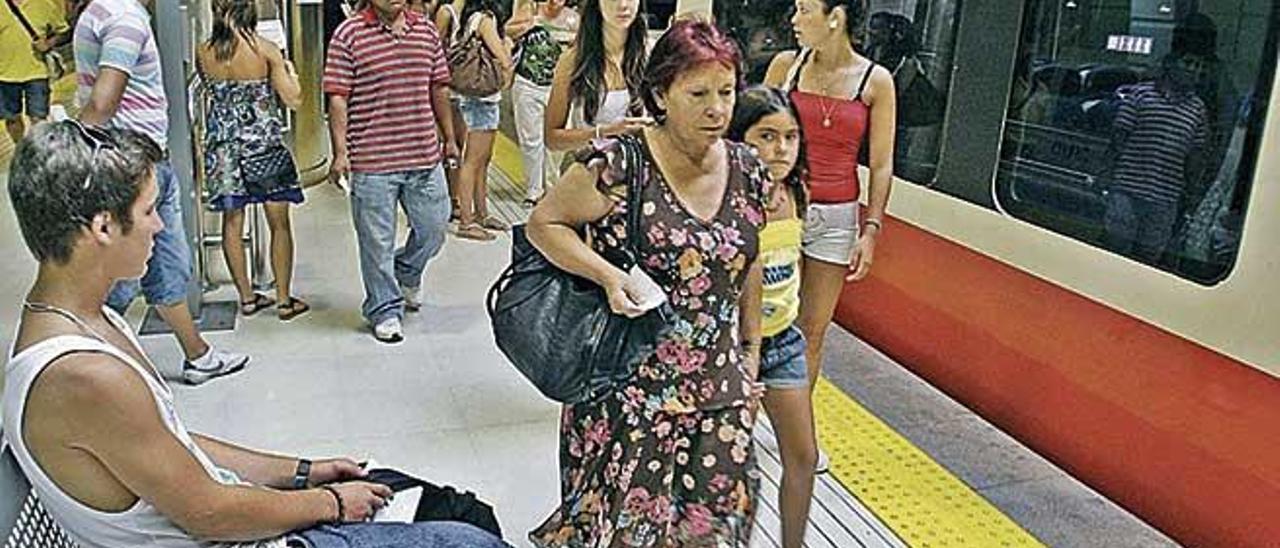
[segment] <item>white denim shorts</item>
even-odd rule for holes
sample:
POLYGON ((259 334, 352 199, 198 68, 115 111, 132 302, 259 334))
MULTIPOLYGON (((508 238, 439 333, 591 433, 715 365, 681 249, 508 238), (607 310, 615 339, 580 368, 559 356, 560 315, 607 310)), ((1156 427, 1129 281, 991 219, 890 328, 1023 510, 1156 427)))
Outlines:
POLYGON ((857 201, 834 204, 825 204, 813 203, 808 206, 805 218, 802 246, 804 255, 810 258, 834 264, 848 265, 859 234, 859 210, 857 201))

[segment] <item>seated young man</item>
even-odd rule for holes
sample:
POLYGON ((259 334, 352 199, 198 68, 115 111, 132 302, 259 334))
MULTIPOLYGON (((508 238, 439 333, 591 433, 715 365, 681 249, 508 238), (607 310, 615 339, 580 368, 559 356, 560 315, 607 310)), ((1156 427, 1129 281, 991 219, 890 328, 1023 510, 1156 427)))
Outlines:
POLYGON ((156 212, 157 188, 153 168, 162 153, 146 136, 127 130, 102 130, 70 121, 39 125, 19 144, 10 168, 9 193, 25 242, 39 264, 37 277, 24 302, 20 325, 5 374, 2 407, 4 438, 46 509, 84 547, 206 547, 245 544, 260 547, 505 547, 500 539, 469 525, 451 522, 403 524, 363 523, 385 505, 392 492, 385 486, 360 480, 365 472, 350 459, 310 461, 258 452, 187 431, 174 409, 173 395, 120 316, 103 305, 114 280, 141 276, 151 250, 153 235, 163 227, 156 212))

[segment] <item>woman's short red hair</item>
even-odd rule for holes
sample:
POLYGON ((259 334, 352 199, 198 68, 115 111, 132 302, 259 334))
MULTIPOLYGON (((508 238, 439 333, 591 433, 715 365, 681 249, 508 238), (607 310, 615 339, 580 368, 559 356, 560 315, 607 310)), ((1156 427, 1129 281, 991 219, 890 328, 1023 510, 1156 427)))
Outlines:
POLYGON ((735 42, 713 24, 699 19, 683 19, 675 21, 658 41, 651 52, 645 71, 642 89, 643 99, 649 113, 660 119, 666 114, 658 105, 655 96, 656 92, 665 92, 681 74, 705 63, 717 63, 734 70, 739 81, 738 88, 742 88, 741 54, 735 42))

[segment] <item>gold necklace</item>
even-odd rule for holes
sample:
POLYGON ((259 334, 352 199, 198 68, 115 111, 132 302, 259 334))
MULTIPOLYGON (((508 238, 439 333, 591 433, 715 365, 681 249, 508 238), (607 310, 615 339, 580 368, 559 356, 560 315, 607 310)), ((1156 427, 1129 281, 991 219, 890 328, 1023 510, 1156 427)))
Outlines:
POLYGON ((819 106, 823 116, 822 125, 825 128, 830 128, 832 125, 831 117, 838 106, 838 102, 833 101, 830 108, 828 108, 825 95, 819 95, 818 98, 819 106))

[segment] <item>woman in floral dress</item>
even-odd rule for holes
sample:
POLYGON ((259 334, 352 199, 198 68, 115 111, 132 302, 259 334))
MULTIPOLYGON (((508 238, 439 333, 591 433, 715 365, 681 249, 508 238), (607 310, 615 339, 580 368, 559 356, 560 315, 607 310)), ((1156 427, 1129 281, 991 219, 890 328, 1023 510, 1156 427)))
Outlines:
POLYGON ((748 543, 759 481, 752 442, 753 412, 761 390, 756 382, 760 341, 761 271, 757 262, 758 232, 764 221, 763 195, 766 176, 747 148, 721 139, 732 115, 738 78, 738 52, 729 39, 707 23, 683 21, 673 26, 654 48, 645 77, 646 103, 662 122, 640 134, 596 141, 533 213, 528 229, 531 240, 553 263, 602 285, 615 312, 636 317, 638 289, 607 257, 615 257, 626 246, 626 174, 646 170, 647 180, 640 199, 642 240, 637 258, 644 271, 663 288, 677 316, 651 356, 639 363, 635 376, 602 399, 564 407, 561 430, 561 506, 529 536, 536 546, 740 546, 748 543), (636 140, 645 152, 641 165, 625 166, 620 149, 624 140, 636 140), (587 225, 591 238, 590 247, 574 230, 587 225))

